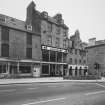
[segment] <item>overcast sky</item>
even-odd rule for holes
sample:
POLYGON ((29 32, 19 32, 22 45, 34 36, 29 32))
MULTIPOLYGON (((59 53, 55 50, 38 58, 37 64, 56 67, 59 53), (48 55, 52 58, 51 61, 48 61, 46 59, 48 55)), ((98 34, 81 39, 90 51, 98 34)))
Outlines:
MULTIPOLYGON (((74 33, 77 28, 80 32, 80 36, 82 40, 83 41, 87 42, 89 38, 97 37, 96 38, 97 40, 101 40, 105 39, 105 0, 33 0, 36 4, 36 9, 42 12, 43 11, 47 11, 49 15, 49 16, 53 16, 57 13, 62 13, 65 24, 69 27, 69 33, 70 35, 74 34, 74 33)), ((28 5, 32 0, 0 0, 0 13, 3 14, 19 19, 24 20, 26 19, 26 8, 28 5)))

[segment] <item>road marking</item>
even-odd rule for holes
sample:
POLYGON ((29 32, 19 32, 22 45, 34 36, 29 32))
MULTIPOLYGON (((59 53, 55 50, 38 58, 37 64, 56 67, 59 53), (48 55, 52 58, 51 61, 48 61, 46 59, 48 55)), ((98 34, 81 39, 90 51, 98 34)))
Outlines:
POLYGON ((102 93, 105 93, 105 91, 96 91, 98 92, 93 92, 87 93, 84 95, 94 95, 102 93))
POLYGON ((52 99, 43 101, 31 102, 33 103, 21 104, 24 105, 33 105, 37 104, 50 102, 55 101, 65 100, 67 98, 55 98, 57 99, 52 99))
POLYGON ((15 89, 11 89, 7 90, 0 90, 0 92, 12 92, 17 90, 15 89))
POLYGON ((105 86, 98 83, 96 83, 97 85, 105 88, 105 86))
POLYGON ((33 90, 38 88, 28 88, 26 89, 33 90))

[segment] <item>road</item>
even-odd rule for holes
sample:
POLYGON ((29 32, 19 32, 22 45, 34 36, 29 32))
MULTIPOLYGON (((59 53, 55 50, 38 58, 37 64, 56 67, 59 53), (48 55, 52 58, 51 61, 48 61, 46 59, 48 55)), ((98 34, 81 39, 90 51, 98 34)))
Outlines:
POLYGON ((69 82, 64 82, 62 83, 40 83, 24 84, 20 84, 4 85, 0 85, 0 105, 105 105, 105 83, 87 83, 69 82))

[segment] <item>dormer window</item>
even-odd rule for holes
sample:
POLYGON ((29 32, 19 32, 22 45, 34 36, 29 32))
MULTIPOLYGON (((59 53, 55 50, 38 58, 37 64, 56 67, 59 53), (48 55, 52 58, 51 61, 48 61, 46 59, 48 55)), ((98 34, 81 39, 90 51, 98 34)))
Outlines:
POLYGON ((31 25, 27 25, 26 28, 27 30, 32 31, 32 26, 31 25))
POLYGON ((48 14, 45 10, 44 12, 42 12, 43 17, 46 19, 48 18, 48 14))

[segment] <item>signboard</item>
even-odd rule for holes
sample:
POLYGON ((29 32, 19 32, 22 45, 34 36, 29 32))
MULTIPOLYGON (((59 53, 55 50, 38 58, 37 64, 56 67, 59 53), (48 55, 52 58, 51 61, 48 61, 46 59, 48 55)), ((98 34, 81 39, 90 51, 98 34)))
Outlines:
POLYGON ((33 77, 40 77, 40 68, 38 67, 34 67, 33 70, 33 77))
POLYGON ((68 50, 63 49, 59 48, 52 47, 46 46, 42 46, 42 49, 51 50, 53 51, 64 52, 68 53, 68 50))

